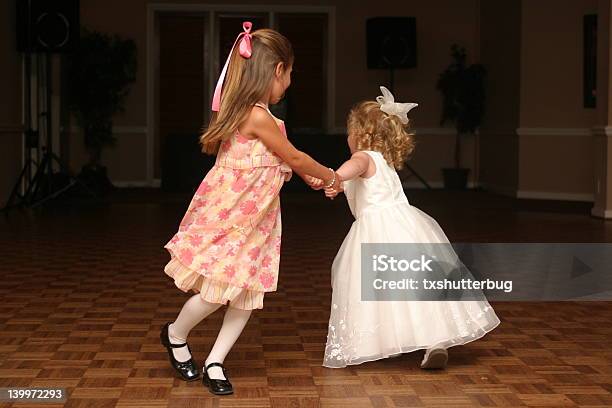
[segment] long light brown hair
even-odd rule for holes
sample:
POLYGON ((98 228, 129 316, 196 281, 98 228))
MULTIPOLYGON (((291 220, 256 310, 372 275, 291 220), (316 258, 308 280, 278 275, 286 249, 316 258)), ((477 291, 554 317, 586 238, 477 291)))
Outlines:
POLYGON ((294 56, 292 47, 288 39, 278 32, 270 29, 261 29, 252 32, 252 56, 247 59, 240 55, 238 46, 234 47, 231 55, 226 77, 224 82, 221 96, 219 112, 212 112, 211 121, 200 137, 203 152, 209 154, 216 154, 222 141, 238 129, 249 113, 251 108, 266 95, 270 88, 277 64, 282 62, 285 70, 293 64, 294 56))
POLYGON ((408 156, 414 151, 414 135, 408 131, 409 124, 404 125, 397 116, 387 114, 380 110, 380 106, 378 102, 372 101, 364 101, 355 105, 350 111, 347 122, 347 129, 349 133, 354 135, 355 140, 356 150, 371 150, 381 152, 388 163, 398 170, 402 169, 408 156))

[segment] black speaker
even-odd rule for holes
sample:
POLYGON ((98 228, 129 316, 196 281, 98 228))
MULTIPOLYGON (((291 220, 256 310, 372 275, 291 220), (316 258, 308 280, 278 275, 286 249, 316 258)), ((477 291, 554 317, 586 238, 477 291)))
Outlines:
POLYGON ((367 66, 371 69, 388 69, 411 68, 416 67, 417 61, 416 30, 416 19, 413 17, 378 17, 368 19, 366 24, 367 44, 367 66))
POLYGON ((74 49, 78 43, 80 29, 79 16, 79 0, 16 0, 17 36, 17 51, 22 52, 47 52, 56 53, 70 51, 74 49))

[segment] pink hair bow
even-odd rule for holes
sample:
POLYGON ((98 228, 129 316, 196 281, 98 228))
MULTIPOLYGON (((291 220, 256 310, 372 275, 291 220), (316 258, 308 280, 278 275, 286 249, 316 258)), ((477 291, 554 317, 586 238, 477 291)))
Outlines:
POLYGON ((218 112, 220 107, 220 101, 222 86, 225 78, 228 65, 234 48, 239 41, 239 53, 242 57, 247 59, 251 57, 252 53, 252 47, 251 42, 252 36, 250 33, 252 27, 252 23, 246 20, 243 24, 243 32, 239 33, 234 43, 218 80, 213 97, 212 104, 212 111, 218 112))

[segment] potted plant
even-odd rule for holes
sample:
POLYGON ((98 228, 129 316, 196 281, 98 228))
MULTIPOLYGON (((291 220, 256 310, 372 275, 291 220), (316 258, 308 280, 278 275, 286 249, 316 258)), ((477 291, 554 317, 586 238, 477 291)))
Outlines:
POLYGON ((112 132, 114 114, 124 111, 125 99, 130 90, 130 85, 135 82, 137 67, 137 53, 135 41, 128 39, 124 39, 116 35, 110 35, 83 28, 78 49, 66 57, 66 75, 68 79, 66 86, 67 106, 74 115, 78 125, 83 131, 84 141, 89 157, 88 163, 83 166, 79 178, 91 188, 99 192, 105 192, 113 187, 107 175, 106 167, 101 164, 101 155, 104 147, 113 145, 117 141, 112 132))
POLYGON ((454 122, 456 131, 454 157, 454 168, 442 168, 445 188, 456 189, 465 189, 467 185, 467 180, 469 169, 461 167, 461 140, 464 136, 475 133, 481 123, 484 112, 485 93, 484 86, 486 71, 483 65, 477 64, 466 65, 466 52, 464 47, 453 44, 451 48, 452 63, 441 73, 437 82, 437 89, 442 93, 443 106, 440 124, 443 125, 448 121, 454 122))

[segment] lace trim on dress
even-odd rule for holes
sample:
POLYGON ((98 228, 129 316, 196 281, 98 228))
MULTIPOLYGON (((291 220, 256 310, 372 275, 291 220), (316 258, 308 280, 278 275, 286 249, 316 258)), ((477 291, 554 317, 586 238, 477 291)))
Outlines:
MULTIPOLYGON (((347 321, 348 310, 346 306, 339 308, 338 304, 332 303, 332 314, 328 328, 327 343, 324 355, 324 366, 334 368, 376 360, 403 353, 408 353, 420 349, 426 349, 435 345, 444 348, 449 348, 453 346, 466 344, 482 337, 497 326, 500 322, 495 315, 491 316, 489 321, 483 327, 476 320, 484 317, 486 313, 494 310, 488 303, 473 317, 462 320, 456 305, 451 303, 444 310, 447 321, 454 323, 458 328, 459 335, 454 337, 437 341, 433 344, 411 345, 404 348, 399 345, 383 355, 365 356, 359 354, 359 346, 365 342, 379 335, 377 331, 380 325, 365 328, 347 321), (340 319, 337 324, 331 321, 340 319)), ((473 316, 470 312, 481 307, 474 305, 467 305, 468 315, 473 316)))
MULTIPOLYGON (((325 352, 325 360, 332 359, 338 360, 348 364, 356 357, 357 348, 366 338, 376 334, 376 329, 379 325, 372 328, 363 328, 358 325, 346 323, 345 318, 348 313, 348 308, 344 306, 341 308, 343 317, 338 323, 339 327, 337 329, 335 325, 329 324, 327 340, 327 344, 325 352)), ((339 305, 333 304, 332 309, 337 310, 339 305)))

